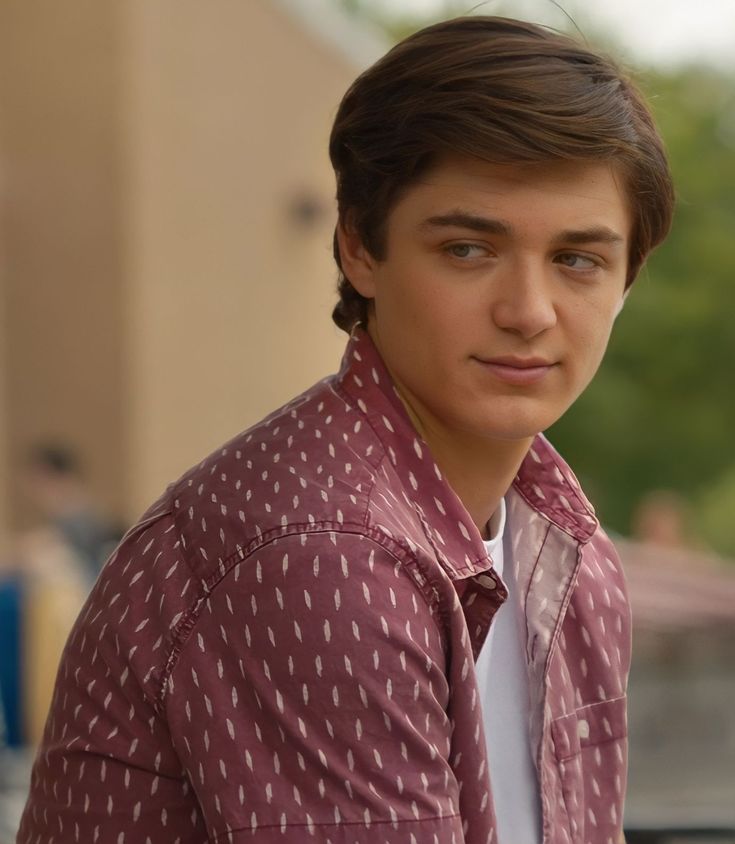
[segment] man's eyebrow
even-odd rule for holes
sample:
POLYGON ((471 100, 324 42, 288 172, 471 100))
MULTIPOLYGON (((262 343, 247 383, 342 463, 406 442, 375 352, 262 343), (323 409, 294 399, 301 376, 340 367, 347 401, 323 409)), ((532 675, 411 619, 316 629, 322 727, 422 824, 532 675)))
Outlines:
POLYGON ((554 239, 557 243, 567 243, 579 245, 590 243, 602 243, 614 245, 625 243, 625 237, 607 226, 595 226, 586 229, 574 230, 568 230, 560 232, 554 239))
MULTIPOLYGON (((480 232, 507 236, 513 233, 511 225, 505 221, 462 211, 453 211, 448 213, 429 217, 420 224, 420 229, 425 230, 436 228, 462 228, 480 232)), ((561 231, 554 239, 557 243, 566 243, 578 245, 589 243, 604 243, 614 245, 624 243, 625 239, 621 234, 606 226, 595 226, 585 229, 561 231)))
POLYGON ((468 229, 485 233, 507 235, 511 233, 511 226, 504 221, 486 217, 462 211, 453 211, 448 213, 429 217, 420 224, 420 229, 427 230, 434 228, 447 228, 451 227, 468 229))

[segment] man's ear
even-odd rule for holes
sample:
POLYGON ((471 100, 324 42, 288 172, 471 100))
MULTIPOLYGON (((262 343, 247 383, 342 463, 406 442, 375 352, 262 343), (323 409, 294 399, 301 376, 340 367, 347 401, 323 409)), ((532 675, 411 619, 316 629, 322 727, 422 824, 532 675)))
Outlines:
POLYGON ((343 272, 357 292, 367 299, 375 298, 375 273, 376 261, 364 246, 358 233, 349 218, 338 222, 336 231, 341 264, 343 272))

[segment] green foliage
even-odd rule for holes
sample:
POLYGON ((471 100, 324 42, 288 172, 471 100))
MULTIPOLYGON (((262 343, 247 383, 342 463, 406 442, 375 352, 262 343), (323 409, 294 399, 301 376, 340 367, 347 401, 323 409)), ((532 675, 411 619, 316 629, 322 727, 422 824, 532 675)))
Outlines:
POLYGON ((733 517, 735 510, 735 465, 731 465, 730 469, 725 472, 714 485, 704 491, 699 502, 700 506, 699 515, 702 533, 708 537, 713 546, 717 548, 731 559, 735 561, 735 521, 733 517))

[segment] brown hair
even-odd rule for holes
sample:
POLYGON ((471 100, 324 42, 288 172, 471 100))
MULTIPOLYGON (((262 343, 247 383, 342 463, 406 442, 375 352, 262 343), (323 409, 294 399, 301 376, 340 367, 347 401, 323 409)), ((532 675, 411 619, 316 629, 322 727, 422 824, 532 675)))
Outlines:
MULTIPOLYGON (((385 258, 386 218, 404 190, 429 170, 441 154, 465 154, 496 163, 520 163, 562 160, 593 160, 614 162, 625 179, 634 217, 626 284, 631 285, 651 250, 664 239, 670 227, 675 195, 663 144, 641 92, 611 59, 596 53, 567 36, 531 23, 495 17, 478 16, 459 18, 432 25, 408 37, 357 78, 343 98, 334 121, 329 148, 336 178, 339 219, 354 227, 366 249, 378 260, 385 258)), ((367 318, 368 301, 357 292, 343 274, 336 234, 333 249, 340 272, 338 290, 340 298, 332 314, 335 324, 347 331, 367 318)))

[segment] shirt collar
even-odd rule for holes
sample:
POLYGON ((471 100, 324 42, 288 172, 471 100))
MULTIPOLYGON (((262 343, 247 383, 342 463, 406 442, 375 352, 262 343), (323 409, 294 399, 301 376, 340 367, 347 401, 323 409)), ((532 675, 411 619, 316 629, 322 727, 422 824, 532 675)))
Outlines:
MULTIPOLYGON (((431 454, 428 445, 416 431, 397 392, 391 377, 369 335, 363 329, 356 329, 350 338, 338 377, 338 386, 351 397, 385 447, 386 453, 418 515, 428 539, 445 567, 456 577, 471 576, 487 569, 487 552, 481 536, 460 500, 446 481, 431 454)), ((588 541, 599 526, 593 508, 584 496, 572 472, 544 437, 540 435, 535 438, 514 482, 514 487, 533 509, 579 542, 588 541)))

